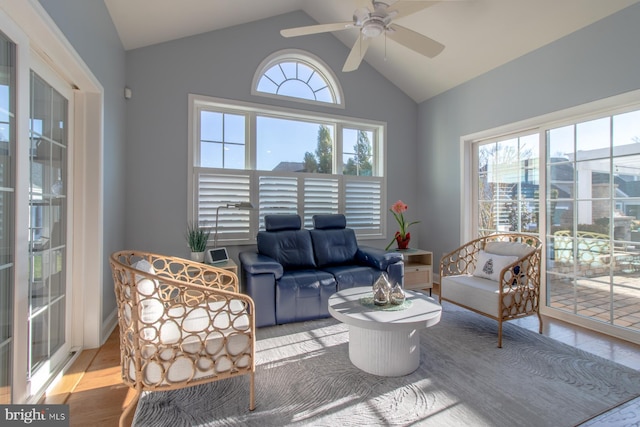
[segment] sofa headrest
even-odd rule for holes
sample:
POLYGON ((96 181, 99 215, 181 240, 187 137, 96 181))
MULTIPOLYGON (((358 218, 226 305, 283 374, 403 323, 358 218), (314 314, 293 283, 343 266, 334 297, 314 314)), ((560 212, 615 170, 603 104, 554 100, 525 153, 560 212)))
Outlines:
POLYGON ((276 214, 272 215, 266 215, 264 221, 265 219, 265 227, 266 231, 298 230, 302 229, 301 228, 301 219, 299 215, 295 214, 276 214))
POLYGON ((257 246, 258 252, 271 258, 282 265, 284 269, 293 269, 316 268, 314 257, 313 248, 309 230, 303 229, 301 230, 279 230, 276 232, 260 231, 257 235, 257 246))
POLYGON ((313 219, 314 229, 342 229, 346 228, 346 217, 342 214, 323 214, 321 215, 314 215, 313 219))

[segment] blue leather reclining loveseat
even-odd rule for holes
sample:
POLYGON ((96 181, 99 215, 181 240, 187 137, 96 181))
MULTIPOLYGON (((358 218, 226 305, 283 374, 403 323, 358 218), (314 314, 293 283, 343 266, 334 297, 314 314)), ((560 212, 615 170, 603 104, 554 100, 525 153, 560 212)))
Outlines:
POLYGON ((391 282, 402 282, 404 274, 403 256, 399 253, 388 253, 381 249, 370 247, 359 247, 353 230, 346 227, 346 219, 344 215, 317 215, 313 217, 314 230, 301 229, 301 220, 299 215, 265 215, 265 230, 257 233, 257 253, 246 251, 239 254, 242 279, 246 292, 254 301, 256 326, 265 326, 328 317, 328 298, 337 291, 358 286, 371 286, 382 272, 386 272, 391 282))

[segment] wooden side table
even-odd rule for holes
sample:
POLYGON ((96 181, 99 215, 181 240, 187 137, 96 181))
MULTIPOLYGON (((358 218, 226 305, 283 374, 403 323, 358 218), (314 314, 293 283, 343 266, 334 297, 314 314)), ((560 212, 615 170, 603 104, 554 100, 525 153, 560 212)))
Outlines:
POLYGON ((229 259, 223 262, 211 263, 206 263, 209 265, 227 270, 232 272, 237 275, 238 275, 238 267, 236 263, 231 259, 229 257, 229 259))
POLYGON ((402 253, 404 258, 404 289, 428 289, 431 296, 433 285, 433 252, 410 248, 405 250, 398 250, 397 252, 402 253))

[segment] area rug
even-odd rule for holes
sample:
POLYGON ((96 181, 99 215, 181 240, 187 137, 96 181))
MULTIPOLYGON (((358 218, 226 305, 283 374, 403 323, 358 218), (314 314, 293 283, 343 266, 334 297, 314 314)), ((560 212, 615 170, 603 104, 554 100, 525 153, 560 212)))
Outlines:
POLYGON ((180 390, 143 394, 134 417, 133 426, 307 426, 510 426, 573 426, 640 395, 640 372, 631 369, 508 323, 504 325, 502 349, 497 348, 497 322, 446 303, 440 323, 421 332, 421 362, 418 370, 404 377, 381 377, 365 373, 352 365, 348 355, 348 327, 332 318, 257 329, 256 410, 249 412, 249 379, 245 376, 180 390))

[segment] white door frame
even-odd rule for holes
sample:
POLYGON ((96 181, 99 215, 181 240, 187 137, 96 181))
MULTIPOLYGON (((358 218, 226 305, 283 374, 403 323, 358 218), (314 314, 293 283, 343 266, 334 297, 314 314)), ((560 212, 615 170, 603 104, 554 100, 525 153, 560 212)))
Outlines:
MULTIPOLYGON (((103 126, 104 92, 103 87, 37 0, 0 0, 0 29, 17 44, 17 102, 16 137, 17 141, 16 166, 16 248, 15 283, 28 283, 28 238, 27 234, 29 169, 28 160, 29 76, 31 49, 37 51, 46 61, 74 90, 75 109, 74 118, 74 154, 69 163, 75 172, 73 202, 70 208, 74 223, 69 225, 72 238, 71 268, 69 272, 73 285, 71 346, 76 349, 97 347, 101 345, 103 272, 105 265, 103 250, 103 126)), ((13 403, 24 403, 30 400, 26 382, 27 358, 18 353, 27 351, 27 338, 26 321, 28 309, 28 290, 15 287, 13 381, 13 403)))

